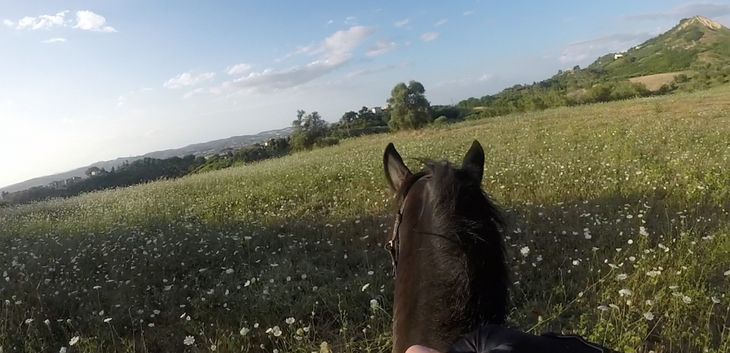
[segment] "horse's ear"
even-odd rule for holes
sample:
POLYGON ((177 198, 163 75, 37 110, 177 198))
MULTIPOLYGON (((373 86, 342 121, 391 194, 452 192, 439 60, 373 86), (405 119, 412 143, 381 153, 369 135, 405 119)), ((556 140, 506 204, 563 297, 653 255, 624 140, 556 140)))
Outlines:
POLYGON ((469 150, 466 154, 463 161, 462 169, 467 172, 471 175, 473 179, 481 183, 483 176, 485 158, 484 155, 484 151, 480 143, 475 139, 469 150))
POLYGON ((393 143, 389 143, 386 148, 384 153, 383 162, 385 175, 390 187, 393 192, 398 192, 406 179, 412 175, 410 171, 404 163, 401 157, 394 147, 393 143))

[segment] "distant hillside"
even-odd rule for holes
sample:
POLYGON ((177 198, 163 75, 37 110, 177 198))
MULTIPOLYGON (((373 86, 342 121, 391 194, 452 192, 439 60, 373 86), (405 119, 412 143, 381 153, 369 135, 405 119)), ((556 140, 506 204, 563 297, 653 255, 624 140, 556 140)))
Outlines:
POLYGON ((475 117, 493 116, 556 107, 639 97, 670 92, 678 89, 685 90, 703 89, 724 84, 730 83, 730 29, 705 17, 697 16, 683 20, 669 31, 620 53, 607 53, 585 68, 576 67, 560 71, 551 78, 529 85, 515 85, 496 94, 461 101, 458 106, 469 111, 475 117))
POLYGON ((680 71, 692 69, 705 64, 722 64, 730 62, 730 29, 705 17, 697 16, 692 18, 683 20, 676 26, 670 30, 622 53, 611 53, 599 58, 586 69, 597 71, 609 78, 626 78, 647 75, 680 71))
POLYGON ((266 131, 253 135, 247 135, 237 136, 201 143, 189 145, 182 148, 151 152, 140 156, 123 157, 112 160, 99 162, 62 173, 55 174, 31 179, 23 182, 0 188, 0 192, 13 192, 27 189, 36 186, 46 185, 54 181, 63 180, 74 177, 84 177, 87 169, 93 166, 109 170, 113 167, 117 167, 126 162, 129 163, 144 158, 149 158, 164 159, 174 157, 182 157, 187 155, 202 156, 212 155, 237 149, 257 143, 263 142, 271 138, 278 137, 287 136, 291 133, 292 129, 288 128, 266 131))

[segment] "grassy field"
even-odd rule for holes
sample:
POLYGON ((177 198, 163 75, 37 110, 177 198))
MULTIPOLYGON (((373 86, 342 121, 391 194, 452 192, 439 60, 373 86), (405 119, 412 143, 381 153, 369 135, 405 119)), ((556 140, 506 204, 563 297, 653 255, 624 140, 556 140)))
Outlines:
POLYGON ((393 141, 412 169, 418 169, 418 158, 460 159, 473 139, 481 141, 487 153, 484 187, 506 212, 509 224, 504 234, 513 278, 510 325, 532 332, 555 331, 572 332, 627 352, 730 352, 730 96, 729 88, 698 93, 559 109, 463 123, 440 128, 347 140, 336 146, 252 165, 138 186, 0 210, 0 352, 18 352, 384 352, 389 350, 392 291, 389 257, 381 246, 392 224, 392 206, 382 173, 381 156, 387 142, 393 141))

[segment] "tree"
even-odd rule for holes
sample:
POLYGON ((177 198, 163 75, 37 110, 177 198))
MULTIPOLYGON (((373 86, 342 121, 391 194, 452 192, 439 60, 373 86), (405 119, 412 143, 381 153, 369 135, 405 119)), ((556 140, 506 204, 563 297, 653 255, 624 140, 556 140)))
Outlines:
POLYGON ((363 106, 358 112, 358 123, 359 127, 365 127, 382 126, 382 118, 376 113, 372 110, 367 107, 363 106))
POLYGON ((355 127, 357 123, 358 119, 358 114, 353 111, 349 111, 344 114, 340 120, 340 126, 347 129, 355 127))
MULTIPOLYGON (((291 145, 293 150, 299 150, 310 149, 325 139, 329 131, 327 122, 322 119, 318 112, 313 112, 308 114, 303 110, 297 110, 297 119, 292 122, 294 130, 291 136, 291 145)), ((328 140, 326 144, 335 144, 328 140)))
POLYGON ((431 121, 430 104, 424 95, 425 89, 422 84, 416 81, 410 81, 408 85, 404 83, 399 83, 394 87, 388 100, 390 111, 390 116, 389 125, 393 130, 406 129, 417 129, 426 125, 431 121))

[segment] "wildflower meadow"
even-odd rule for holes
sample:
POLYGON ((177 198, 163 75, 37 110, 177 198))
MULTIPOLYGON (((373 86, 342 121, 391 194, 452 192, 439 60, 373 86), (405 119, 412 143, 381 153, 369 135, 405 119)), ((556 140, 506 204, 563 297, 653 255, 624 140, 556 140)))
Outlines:
POLYGON ((590 340, 627 352, 730 352, 730 88, 518 114, 394 134, 376 135, 342 141, 339 145, 253 164, 171 180, 0 209, 0 352, 389 352, 392 287, 390 260, 382 246, 392 226, 394 206, 382 174, 382 152, 388 142, 394 142, 411 169, 419 169, 422 158, 448 159, 458 163, 472 140, 479 139, 486 151, 484 188, 505 213, 508 223, 503 232, 512 273, 510 325, 536 334, 548 331, 580 334, 590 340))

